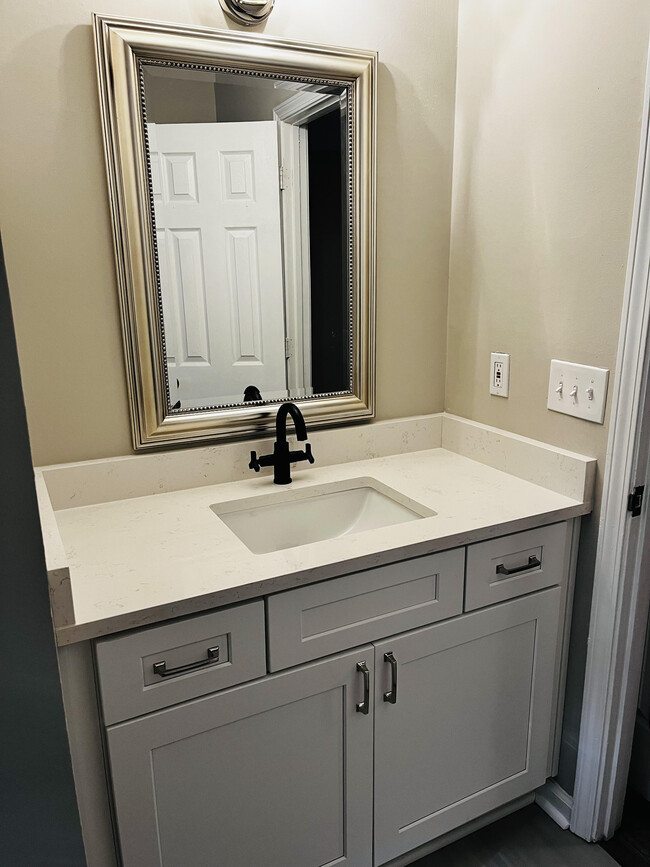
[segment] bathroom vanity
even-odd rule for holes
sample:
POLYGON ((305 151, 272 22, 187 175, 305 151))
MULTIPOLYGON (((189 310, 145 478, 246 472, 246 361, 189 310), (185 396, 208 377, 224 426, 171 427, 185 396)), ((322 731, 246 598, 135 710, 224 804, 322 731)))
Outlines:
POLYGON ((543 784, 552 771, 549 753, 561 600, 566 583, 567 522, 356 573, 271 596, 261 600, 97 642, 98 676, 124 865, 225 863, 233 867, 372 863, 374 815, 374 864, 383 863, 543 784), (160 680, 152 668, 161 661, 179 671, 187 657, 208 662, 206 666, 160 680), (525 563, 534 551, 542 565, 498 579, 496 563, 525 563))
MULTIPOLYGON (((270 476, 247 478, 235 464, 206 478, 206 459, 248 452, 236 445, 46 469, 37 475, 74 764, 87 846, 107 849, 110 800, 118 849, 124 866, 225 864, 229 867, 404 864, 446 840, 531 799, 535 790, 556 773, 571 597, 580 516, 589 511, 594 461, 449 416, 435 416, 313 436, 316 459, 337 447, 345 462, 296 470, 291 490, 274 491, 270 476), (218 515, 277 499, 279 503, 363 487, 368 482, 421 511, 414 520, 255 554, 218 515), (200 474, 203 480, 185 491, 172 489, 200 474)), ((112 862, 97 854, 92 866, 112 862)))

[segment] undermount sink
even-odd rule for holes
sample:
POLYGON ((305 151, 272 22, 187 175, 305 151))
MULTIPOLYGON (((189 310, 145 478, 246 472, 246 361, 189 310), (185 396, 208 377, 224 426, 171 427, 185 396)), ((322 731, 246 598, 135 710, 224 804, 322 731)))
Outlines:
POLYGON ((340 537, 433 516, 435 512, 407 498, 385 485, 371 478, 361 478, 211 505, 211 509, 254 554, 262 554, 340 537))

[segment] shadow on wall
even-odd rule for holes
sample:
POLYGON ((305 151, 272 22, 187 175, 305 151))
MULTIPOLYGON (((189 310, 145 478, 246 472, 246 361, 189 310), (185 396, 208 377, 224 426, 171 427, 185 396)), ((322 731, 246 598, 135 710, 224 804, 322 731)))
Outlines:
POLYGON ((69 752, 50 609, 46 571, 7 280, 0 243, 0 367, 3 372, 3 422, 0 426, 0 447, 3 459, 0 512, 0 595, 2 602, 0 609, 0 688, 4 697, 0 719, 0 863, 4 865, 28 865, 32 867, 83 867, 85 862, 69 752))
MULTIPOLYGON (((570 640, 570 651, 567 675, 558 782, 569 794, 573 794, 577 761, 577 755, 582 709, 582 701, 588 642, 599 519, 599 507, 598 510, 582 519, 577 571, 575 585, 570 640)), ((594 493, 595 501, 599 506, 602 493, 602 472, 599 468, 594 493)))

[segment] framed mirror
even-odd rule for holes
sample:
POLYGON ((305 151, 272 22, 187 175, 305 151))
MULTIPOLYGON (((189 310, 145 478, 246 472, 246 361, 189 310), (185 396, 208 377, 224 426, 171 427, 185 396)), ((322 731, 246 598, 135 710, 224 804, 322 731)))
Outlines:
POLYGON ((370 419, 374 414, 374 382, 376 53, 307 44, 240 33, 94 16, 99 86, 135 449, 264 434, 274 423, 277 406, 287 400, 298 402, 309 427, 370 419))

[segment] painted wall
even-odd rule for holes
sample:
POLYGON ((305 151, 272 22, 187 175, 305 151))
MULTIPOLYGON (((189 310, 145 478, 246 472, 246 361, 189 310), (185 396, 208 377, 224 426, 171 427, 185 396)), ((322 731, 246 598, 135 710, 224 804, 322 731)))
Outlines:
MULTIPOLYGON (((634 195, 650 15, 650 4, 643 0, 460 0, 449 298, 446 408, 451 412, 598 458, 602 470, 608 428, 548 411, 545 406, 551 357, 614 369, 634 195), (510 398, 489 396, 489 357, 492 350, 511 353, 510 398)), ((565 741, 561 779, 570 789, 579 720, 599 510, 583 524, 566 712, 565 741)))
POLYGON ((196 76, 183 75, 182 71, 145 67, 144 80, 147 123, 165 124, 172 123, 214 123, 217 119, 214 77, 206 75, 203 81, 196 80, 196 76))
MULTIPOLYGON (((216 0, 114 0, 102 5, 86 0, 62 0, 49 4, 30 1, 5 5, 0 33, 0 53, 6 60, 6 87, 2 88, 0 147, 0 210, 33 453, 37 465, 130 453, 131 443, 90 19, 91 12, 208 26, 240 28, 227 23, 216 0)), ((384 418, 439 411, 443 407, 457 10, 457 0, 401 0, 400 4, 385 0, 281 0, 264 29, 266 34, 380 50, 378 164, 378 416, 384 418)))
POLYGON ((221 76, 203 71, 199 73, 173 69, 145 67, 144 73, 147 122, 160 124, 183 123, 205 123, 273 120, 273 109, 288 98, 295 96, 295 91, 274 87, 274 83, 263 79, 253 79, 255 86, 246 86, 246 80, 232 75, 233 81, 226 83, 225 76, 221 76))

